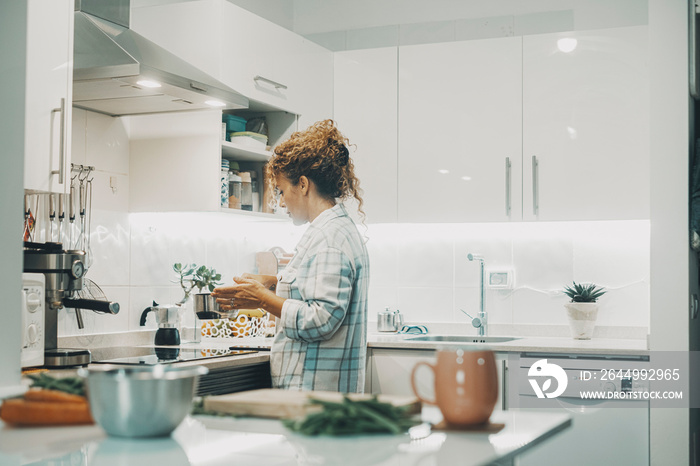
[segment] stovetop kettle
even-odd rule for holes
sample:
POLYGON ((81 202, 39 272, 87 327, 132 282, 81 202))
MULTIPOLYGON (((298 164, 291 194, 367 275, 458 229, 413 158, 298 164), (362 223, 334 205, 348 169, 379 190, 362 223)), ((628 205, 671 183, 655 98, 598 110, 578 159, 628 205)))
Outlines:
POLYGON ((154 312, 156 317, 156 321, 159 327, 155 335, 154 344, 158 346, 163 345, 165 346, 180 345, 181 341, 179 331, 182 309, 179 305, 159 305, 154 301, 152 306, 147 308, 142 312, 140 320, 140 326, 145 326, 148 312, 154 312))

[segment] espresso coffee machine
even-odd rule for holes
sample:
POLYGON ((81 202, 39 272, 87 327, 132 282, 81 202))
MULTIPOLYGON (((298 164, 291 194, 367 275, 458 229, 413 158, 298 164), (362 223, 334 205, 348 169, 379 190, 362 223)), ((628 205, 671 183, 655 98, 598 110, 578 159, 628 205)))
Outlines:
POLYGON ((91 363, 91 353, 86 349, 58 348, 57 331, 58 310, 64 307, 75 308, 77 317, 80 309, 91 310, 104 313, 115 314, 119 313, 119 303, 90 299, 81 299, 76 296, 83 287, 83 277, 86 271, 84 260, 85 252, 81 250, 64 250, 61 243, 40 243, 24 242, 24 273, 42 273, 45 279, 44 356, 44 367, 66 367, 84 365, 91 363))

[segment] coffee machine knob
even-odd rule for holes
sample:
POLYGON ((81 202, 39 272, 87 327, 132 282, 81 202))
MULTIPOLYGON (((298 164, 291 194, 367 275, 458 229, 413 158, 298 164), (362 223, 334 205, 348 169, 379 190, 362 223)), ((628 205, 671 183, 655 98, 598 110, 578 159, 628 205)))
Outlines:
POLYGON ((26 331, 28 343, 31 345, 36 343, 38 341, 39 333, 38 329, 36 325, 36 324, 33 323, 28 326, 26 331))
POLYGON ((41 307, 42 301, 40 297, 36 292, 30 292, 27 294, 26 301, 27 308, 30 312, 34 312, 41 307))

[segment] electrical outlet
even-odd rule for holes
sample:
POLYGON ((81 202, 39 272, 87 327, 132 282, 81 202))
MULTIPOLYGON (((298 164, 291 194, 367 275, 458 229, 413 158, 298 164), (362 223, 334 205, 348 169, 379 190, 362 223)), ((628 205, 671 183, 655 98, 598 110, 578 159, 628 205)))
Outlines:
POLYGON ((514 272, 511 270, 490 270, 486 272, 488 277, 486 285, 488 288, 495 289, 513 289, 513 280, 514 272))

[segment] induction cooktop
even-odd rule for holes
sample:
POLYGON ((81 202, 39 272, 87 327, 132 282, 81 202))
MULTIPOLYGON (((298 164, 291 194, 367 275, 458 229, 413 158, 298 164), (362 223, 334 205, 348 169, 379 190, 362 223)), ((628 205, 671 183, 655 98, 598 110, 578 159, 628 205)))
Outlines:
POLYGON ((92 363, 96 363, 134 365, 145 365, 168 364, 188 361, 208 359, 220 357, 227 357, 254 353, 258 352, 253 350, 236 350, 216 348, 201 348, 197 349, 191 348, 163 347, 113 347, 115 348, 92 349, 92 363))

